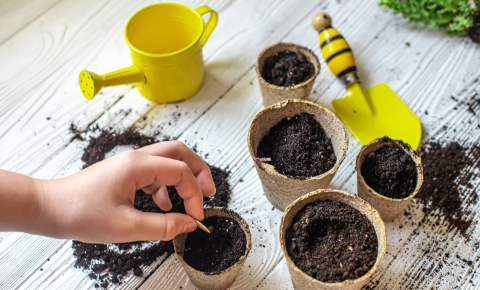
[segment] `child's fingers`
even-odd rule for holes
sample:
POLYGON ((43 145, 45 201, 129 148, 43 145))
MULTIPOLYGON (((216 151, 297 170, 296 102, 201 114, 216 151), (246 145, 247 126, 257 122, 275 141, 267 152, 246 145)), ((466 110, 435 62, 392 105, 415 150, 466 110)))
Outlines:
POLYGON ((162 185, 155 181, 153 183, 142 188, 143 191, 148 194, 153 194, 159 190, 162 185))
POLYGON ((135 239, 142 240, 160 240, 165 241, 173 239, 176 236, 185 232, 190 232, 196 229, 196 223, 194 219, 188 215, 176 213, 169 213, 165 214, 157 213, 145 213, 137 211, 133 215, 135 222, 135 239))
POLYGON ((213 181, 210 170, 206 164, 195 152, 179 141, 170 141, 168 142, 163 142, 154 144, 138 149, 141 152, 152 155, 165 157, 183 161, 188 164, 192 172, 195 176, 202 191, 203 195, 210 197, 214 195, 216 190, 213 181))
POLYGON ((135 178, 136 188, 142 188, 152 184, 155 181, 162 185, 169 186, 174 185, 178 193, 183 200, 187 214, 198 220, 203 220, 203 198, 202 193, 195 177, 191 171, 188 165, 184 162, 172 159, 145 154, 137 151, 126 151, 124 159, 127 176, 131 176, 135 178))
POLYGON ((157 205, 158 207, 164 211, 168 211, 172 209, 172 204, 169 197, 167 188, 156 181, 155 180, 152 184, 142 188, 143 191, 148 194, 151 194, 154 201, 157 205))
POLYGON ((161 209, 164 211, 168 211, 172 209, 172 204, 169 198, 168 192, 166 186, 161 186, 157 191, 152 194, 153 199, 154 201, 159 207, 161 209))

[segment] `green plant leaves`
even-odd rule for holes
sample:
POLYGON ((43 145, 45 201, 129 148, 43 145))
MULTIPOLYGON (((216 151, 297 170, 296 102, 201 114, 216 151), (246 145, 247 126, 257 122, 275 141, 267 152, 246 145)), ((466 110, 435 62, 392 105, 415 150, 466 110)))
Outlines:
POLYGON ((472 0, 473 4, 468 0, 380 0, 379 5, 392 9, 394 14, 400 14, 412 24, 416 26, 424 25, 428 25, 430 29, 434 29, 438 27, 450 34, 457 35, 466 35, 468 28, 473 26, 472 20, 474 13, 480 9, 480 0, 472 0))

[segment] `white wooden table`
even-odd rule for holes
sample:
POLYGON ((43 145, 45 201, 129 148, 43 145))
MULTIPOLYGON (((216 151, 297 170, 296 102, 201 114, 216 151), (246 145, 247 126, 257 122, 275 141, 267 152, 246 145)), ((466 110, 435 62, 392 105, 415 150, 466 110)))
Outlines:
MULTIPOLYGON (((414 28, 377 5, 378 0, 288 0, 180 0, 191 7, 207 4, 219 12, 219 22, 204 50, 206 77, 204 86, 195 97, 177 104, 161 105, 148 102, 130 85, 108 88, 91 102, 83 99, 77 84, 79 71, 86 68, 102 74, 131 64, 129 52, 123 37, 123 28, 129 16, 140 8, 153 2, 149 0, 81 0, 1 0, 0 7, 0 168, 40 178, 54 178, 71 174, 82 169, 81 155, 87 143, 72 139, 69 127, 72 122, 82 128, 97 125, 101 128, 123 129, 133 125, 141 128, 140 132, 148 135, 158 131, 196 147, 210 164, 231 170, 233 197, 230 207, 240 213, 250 224, 253 236, 253 249, 232 289, 293 289, 278 241, 278 228, 282 212, 273 209, 266 199, 247 149, 246 136, 251 120, 263 107, 254 68, 256 57, 265 47, 281 41, 307 46, 320 56, 317 35, 309 25, 313 13, 324 11, 332 16, 334 26, 346 37, 355 53, 363 85, 368 87, 380 82, 387 82, 420 118, 424 129, 424 141, 433 136, 442 140, 455 140, 467 145, 480 142, 479 117, 467 111, 468 105, 459 105, 451 96, 460 101, 469 99, 480 90, 480 46, 464 38, 447 36, 442 32, 414 28)), ((479 289, 480 279, 478 205, 473 206, 469 240, 464 239, 457 231, 448 230, 443 219, 429 217, 420 225, 424 215, 419 204, 411 203, 412 220, 403 216, 386 224, 388 243, 387 254, 366 289, 479 289)), ((92 289, 94 282, 82 271, 74 268, 70 241, 18 233, 0 232, 0 289, 92 289)), ((160 266, 154 265, 143 271, 151 275, 147 279, 129 276, 120 289, 195 289, 173 255, 160 266)), ((345 90, 321 59, 322 68, 309 99, 333 110, 331 100, 344 96, 345 90)), ((356 193, 354 161, 361 145, 350 133, 349 152, 330 186, 356 193)), ((467 194, 476 194, 476 187, 467 194)))

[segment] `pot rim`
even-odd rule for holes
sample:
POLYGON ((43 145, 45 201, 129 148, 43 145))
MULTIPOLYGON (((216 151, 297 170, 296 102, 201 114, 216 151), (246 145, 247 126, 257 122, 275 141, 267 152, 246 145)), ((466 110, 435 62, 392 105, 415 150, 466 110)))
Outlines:
MULTIPOLYGON (((285 209, 284 214, 282 215, 279 233, 280 242, 283 253, 286 260, 293 265, 295 271, 298 272, 311 283, 318 284, 324 287, 343 287, 345 286, 359 283, 369 279, 377 269, 380 263, 383 259, 386 252, 387 246, 385 226, 384 222, 377 210, 376 210, 369 204, 358 196, 348 192, 335 189, 318 189, 320 190, 313 191, 297 199, 285 209), (367 210, 372 213, 372 214, 377 221, 382 226, 379 233, 375 227, 373 220, 368 215, 361 213, 363 215, 367 217, 367 218, 374 228, 377 236, 378 245, 377 248, 377 257, 374 264, 370 270, 362 276, 354 280, 348 279, 341 282, 330 283, 328 282, 323 282, 310 276, 297 267, 290 257, 286 249, 286 243, 283 231, 286 216, 296 204, 312 196, 320 196, 325 192, 330 192, 336 194, 343 195, 353 199, 358 204, 360 203, 366 206, 367 210)), ((324 199, 318 199, 304 205, 300 210, 309 204, 324 199)), ((288 229, 284 229, 286 234, 288 229)), ((352 206, 353 208, 358 209, 352 206)))
MULTIPOLYGON (((304 86, 312 81, 314 81, 320 72, 320 63, 318 58, 314 52, 308 48, 303 46, 292 43, 279 42, 279 43, 269 46, 262 51, 257 58, 255 66, 255 71, 261 83, 266 86, 272 89, 282 90, 285 91, 294 90, 304 86), (278 46, 282 46, 293 47, 302 53, 306 52, 312 54, 313 59, 308 58, 312 63, 315 69, 315 73, 308 79, 301 83, 289 87, 279 86, 269 83, 263 78, 259 69, 260 65, 260 60, 263 55, 268 51, 278 46)), ((288 51, 288 48, 284 49, 288 51)))
POLYGON ((331 111, 325 107, 313 102, 301 99, 289 99, 274 104, 269 106, 265 108, 256 115, 252 121, 249 129, 248 134, 247 140, 249 152, 252 158, 257 165, 263 170, 269 169, 268 171, 269 173, 280 177, 286 179, 301 181, 313 180, 317 179, 321 179, 330 174, 334 174, 338 169, 343 162, 347 154, 349 140, 347 131, 344 125, 336 115, 331 111), (292 177, 287 176, 280 173, 271 165, 267 163, 260 161, 257 156, 255 156, 252 146, 251 140, 252 130, 253 126, 257 119, 266 112, 276 109, 280 110, 288 106, 289 103, 302 103, 318 107, 318 109, 333 117, 340 124, 343 131, 345 147, 346 147, 341 157, 337 156, 337 160, 333 167, 329 170, 320 175, 309 177, 304 179, 300 179, 292 177))
MULTIPOLYGON (((361 183, 377 198, 392 202, 409 201, 417 195, 420 190, 424 180, 423 173, 423 168, 421 158, 411 147, 407 146, 398 140, 383 140, 384 137, 373 140, 373 141, 368 144, 363 146, 358 154, 356 158, 355 170, 361 183), (365 151, 369 150, 373 147, 378 146, 382 144, 390 146, 394 143, 397 145, 406 153, 411 157, 414 162, 416 167, 417 179, 417 183, 414 192, 405 198, 399 199, 387 197, 377 192, 368 185, 364 179, 361 173, 361 167, 365 159, 361 163, 360 158, 365 155, 365 151)), ((379 149, 379 147, 371 152, 373 152, 379 149)))
MULTIPOLYGON (((207 211, 211 211, 215 213, 223 212, 229 215, 237 222, 244 232, 247 240, 246 248, 244 253, 237 262, 228 268, 221 271, 217 274, 209 274, 212 272, 205 272, 197 270, 190 266, 178 252, 179 252, 178 247, 176 243, 175 238, 173 239, 174 249, 177 258, 185 268, 189 271, 195 272, 199 275, 212 276, 218 276, 229 272, 240 266, 242 266, 246 259, 252 247, 251 236, 251 232, 249 228, 248 223, 239 214, 232 210, 228 208, 224 207, 205 207, 204 210, 207 211)), ((216 216, 216 214, 208 216, 216 216)))

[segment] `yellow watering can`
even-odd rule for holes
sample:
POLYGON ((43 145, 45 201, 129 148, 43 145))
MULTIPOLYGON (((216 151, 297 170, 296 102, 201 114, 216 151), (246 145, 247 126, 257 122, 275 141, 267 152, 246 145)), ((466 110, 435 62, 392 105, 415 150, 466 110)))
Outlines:
POLYGON ((319 40, 322 54, 331 71, 347 85, 347 94, 344 98, 335 100, 331 103, 342 120, 361 143, 367 144, 377 138, 387 136, 393 139, 400 140, 408 144, 416 151, 421 140, 421 125, 418 118, 405 104, 387 84, 378 84, 366 90, 360 86, 354 57, 351 49, 341 34, 331 26, 331 19, 326 13, 317 13, 312 20, 312 25, 319 33, 319 40))
POLYGON ((98 75, 86 70, 81 71, 79 78, 79 83, 83 96, 88 99, 92 99, 103 87, 134 83, 142 95, 153 102, 162 103, 174 102, 190 98, 198 92, 204 83, 204 71, 202 49, 216 25, 217 21, 217 13, 207 6, 203 6, 193 9, 185 5, 174 3, 158 3, 144 7, 131 16, 126 25, 124 33, 126 41, 130 49, 133 62, 132 66, 102 75, 98 75), (201 15, 211 13, 205 25, 201 15))

